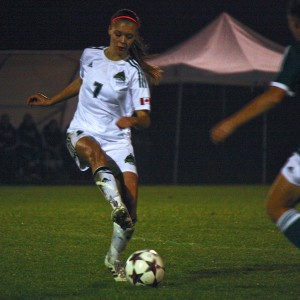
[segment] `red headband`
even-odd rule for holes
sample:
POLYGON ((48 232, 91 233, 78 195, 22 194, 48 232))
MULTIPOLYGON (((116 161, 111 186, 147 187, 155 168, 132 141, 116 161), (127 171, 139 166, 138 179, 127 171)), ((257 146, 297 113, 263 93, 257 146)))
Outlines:
POLYGON ((139 25, 139 22, 133 18, 128 16, 119 16, 114 18, 113 17, 112 22, 114 22, 119 19, 128 19, 134 22, 139 25))

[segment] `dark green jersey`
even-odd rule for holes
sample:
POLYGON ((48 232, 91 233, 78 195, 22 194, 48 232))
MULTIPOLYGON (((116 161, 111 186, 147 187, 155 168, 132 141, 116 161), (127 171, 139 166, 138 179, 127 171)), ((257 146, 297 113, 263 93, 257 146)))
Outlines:
POLYGON ((288 47, 285 53, 283 61, 281 67, 281 69, 275 80, 271 84, 272 86, 276 86, 285 90, 289 96, 293 96, 295 93, 295 89, 296 85, 300 83, 300 42, 298 42, 293 45, 288 47))
MULTIPOLYGON (((285 52, 283 61, 281 67, 281 69, 276 78, 271 84, 271 86, 276 86, 286 91, 287 95, 291 96, 295 96, 295 90, 297 85, 300 84, 300 42, 298 42, 293 45, 288 47, 285 52)), ((300 146, 296 151, 300 156, 300 146)))

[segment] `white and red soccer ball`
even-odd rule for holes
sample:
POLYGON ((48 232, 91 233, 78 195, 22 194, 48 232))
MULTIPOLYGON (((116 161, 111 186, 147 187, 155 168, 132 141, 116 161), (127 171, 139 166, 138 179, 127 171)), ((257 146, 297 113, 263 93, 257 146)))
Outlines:
POLYGON ((140 250, 131 254, 127 260, 125 266, 126 276, 128 280, 132 285, 137 286, 149 286, 156 287, 163 280, 165 272, 164 264, 162 259, 156 251, 152 250, 140 250))

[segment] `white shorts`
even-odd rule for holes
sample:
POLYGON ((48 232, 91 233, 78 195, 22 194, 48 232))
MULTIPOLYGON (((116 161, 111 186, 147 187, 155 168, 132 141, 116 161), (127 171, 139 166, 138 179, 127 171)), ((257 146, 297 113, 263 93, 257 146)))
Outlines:
POLYGON ((78 140, 82 138, 87 136, 91 137, 96 140, 99 144, 102 150, 105 152, 108 163, 108 167, 110 167, 112 171, 115 175, 125 172, 132 172, 137 174, 136 164, 135 159, 133 147, 129 139, 111 140, 103 137, 94 133, 89 132, 82 130, 76 130, 74 131, 69 131, 67 134, 67 147, 71 155, 75 161, 80 170, 83 171, 87 170, 90 166, 83 160, 78 156, 76 151, 75 146, 78 140))
POLYGON ((293 154, 288 160, 281 170, 282 175, 291 183, 295 185, 300 186, 300 158, 299 154, 295 153, 293 153, 293 154))

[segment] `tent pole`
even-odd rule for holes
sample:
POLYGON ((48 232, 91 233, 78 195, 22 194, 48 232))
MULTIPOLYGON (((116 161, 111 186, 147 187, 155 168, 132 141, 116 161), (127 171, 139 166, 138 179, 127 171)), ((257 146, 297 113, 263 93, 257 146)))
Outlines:
POLYGON ((227 103, 226 88, 225 86, 222 86, 222 119, 224 119, 226 117, 227 113, 227 103))
POLYGON ((173 183, 175 186, 178 182, 178 171, 179 151, 180 141, 181 121, 181 114, 182 100, 183 88, 183 84, 184 83, 180 82, 178 88, 177 110, 176 122, 175 139, 175 149, 174 156, 173 175, 173 183))

